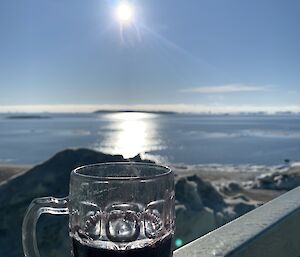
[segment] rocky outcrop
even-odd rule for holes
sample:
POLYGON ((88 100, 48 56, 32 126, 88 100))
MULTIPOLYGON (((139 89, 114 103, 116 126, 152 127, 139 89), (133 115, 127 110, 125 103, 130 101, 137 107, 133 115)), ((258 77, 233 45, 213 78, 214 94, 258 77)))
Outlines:
POLYGON ((269 173, 258 176, 254 182, 250 183, 249 187, 256 189, 261 189, 282 190, 290 190, 300 186, 300 176, 299 167, 298 169, 294 168, 289 168, 291 169, 283 169, 282 171, 278 171, 271 173, 269 173))
MULTIPOLYGON (((68 195, 70 171, 79 166, 95 163, 125 161, 141 161, 140 156, 130 159, 125 159, 120 155, 109 155, 86 149, 80 149, 76 150, 65 150, 56 154, 55 156, 44 163, 33 168, 24 174, 17 177, 3 184, 0 188, 0 256, 13 257, 18 257, 23 256, 21 237, 21 231, 22 223, 25 212, 31 201, 35 198, 47 196, 63 197, 68 195)), ((69 240, 64 240, 68 234, 67 217, 51 217, 46 219, 42 216, 39 222, 37 234, 39 238, 39 246, 41 250, 41 255, 49 257, 68 256, 69 240)))
POLYGON ((194 175, 194 176, 187 177, 188 181, 191 181, 197 184, 197 191, 198 193, 201 197, 203 201, 204 206, 206 206, 216 211, 220 211, 224 208, 225 204, 223 197, 216 189, 211 183, 203 180, 198 176, 194 175))
POLYGON ((257 207, 257 203, 249 200, 249 199, 241 197, 227 197, 223 195, 209 182, 203 180, 198 176, 194 175, 178 179, 176 186, 176 238, 180 238, 185 243, 189 242, 236 218, 257 207))
MULTIPOLYGON (((109 155, 85 149, 79 149, 77 150, 66 150, 59 153, 49 160, 44 163, 33 168, 27 172, 1 185, 0 188, 0 256, 13 257, 18 257, 23 256, 21 237, 21 228, 24 214, 32 199, 45 196, 63 197, 68 195, 70 171, 79 166, 95 163, 123 161, 137 161, 150 162, 142 159, 139 155, 132 159, 125 159, 120 155, 109 155)), ((222 194, 209 182, 203 180, 198 176, 188 176, 176 180, 176 238, 180 238, 184 244, 214 229, 256 207, 256 204, 246 199, 226 197, 222 194)), ((70 242, 65 238, 68 233, 67 217, 46 217, 42 216, 39 222, 37 231, 39 247, 41 251, 41 256, 53 257, 62 256, 69 256, 70 242)))

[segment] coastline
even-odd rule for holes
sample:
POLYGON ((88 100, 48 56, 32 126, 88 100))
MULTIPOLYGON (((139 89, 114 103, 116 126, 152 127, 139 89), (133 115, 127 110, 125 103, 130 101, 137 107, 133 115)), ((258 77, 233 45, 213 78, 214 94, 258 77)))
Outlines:
MULTIPOLYGON (((183 177, 193 175, 198 175, 207 180, 216 184, 220 183, 234 180, 238 182, 244 182, 248 181, 253 180, 258 176, 267 173, 274 172, 279 169, 281 169, 281 166, 267 166, 249 165, 247 164, 243 165, 201 164, 192 165, 186 164, 174 164, 170 163, 166 166, 170 166, 174 171, 178 177, 183 177)), ((22 164, 6 162, 0 162, 0 183, 16 175, 23 173, 39 164, 22 164)))
MULTIPOLYGON (((285 165, 270 166, 264 165, 252 165, 246 164, 242 165, 202 164, 195 165, 181 164, 168 164, 174 171, 176 176, 176 180, 190 176, 196 175, 202 178, 202 179, 211 183, 222 192, 222 187, 226 187, 231 183, 235 183, 239 185, 241 190, 231 193, 231 198, 239 195, 243 195, 255 201, 264 202, 264 203, 273 199, 286 192, 286 190, 278 190, 255 188, 249 188, 247 185, 255 182, 259 177, 280 172, 286 172, 300 173, 300 165, 293 166, 293 164, 289 166, 285 165)), ((24 164, 19 164, 0 162, 0 185, 34 167, 36 165, 24 164)))
POLYGON ((203 180, 208 181, 221 191, 232 184, 236 184, 239 188, 225 195, 232 198, 239 197, 242 195, 254 201, 265 203, 277 197, 286 192, 286 190, 278 190, 254 188, 248 187, 247 185, 254 183, 259 177, 277 173, 278 172, 282 172, 286 173, 292 170, 300 173, 300 166, 296 168, 289 166, 278 165, 274 166, 260 165, 250 165, 246 164, 236 165, 209 164, 205 165, 200 164, 198 165, 186 165, 178 165, 170 166, 174 169, 177 176, 177 180, 184 177, 196 175, 202 178, 203 180))
POLYGON ((0 184, 1 184, 6 181, 25 172, 35 166, 33 165, 23 164, 5 163, 1 163, 0 161, 0 184))
MULTIPOLYGON (((171 164, 170 167, 174 169, 179 177, 181 176, 194 175, 198 175, 203 178, 218 185, 219 184, 230 181, 235 181, 241 183, 245 183, 248 181, 253 181, 258 177, 262 175, 277 172, 286 172, 292 168, 293 168, 293 165, 264 165, 242 164, 231 164, 233 165, 225 164, 197 164, 193 165, 185 164, 171 164)), ((300 171, 300 165, 299 168, 300 171)))

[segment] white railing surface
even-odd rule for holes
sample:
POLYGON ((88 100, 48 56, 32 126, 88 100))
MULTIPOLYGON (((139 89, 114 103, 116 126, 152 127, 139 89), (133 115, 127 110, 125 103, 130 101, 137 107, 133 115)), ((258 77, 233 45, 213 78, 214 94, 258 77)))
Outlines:
POLYGON ((300 257, 300 186, 252 211, 196 240, 179 249, 174 253, 174 257, 217 257, 227 256, 238 257, 300 257))

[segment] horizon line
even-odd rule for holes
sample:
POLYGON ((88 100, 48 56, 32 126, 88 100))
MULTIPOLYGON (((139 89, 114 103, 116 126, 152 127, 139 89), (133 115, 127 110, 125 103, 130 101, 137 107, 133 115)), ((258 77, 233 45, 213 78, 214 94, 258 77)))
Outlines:
POLYGON ((0 113, 89 113, 97 111, 120 111, 125 110, 130 111, 165 112, 188 113, 209 113, 214 114, 237 113, 256 113, 261 112, 273 114, 274 113, 283 112, 300 113, 300 105, 280 106, 255 106, 247 105, 239 106, 211 105, 189 104, 116 104, 51 104, 49 105, 0 105, 0 113))

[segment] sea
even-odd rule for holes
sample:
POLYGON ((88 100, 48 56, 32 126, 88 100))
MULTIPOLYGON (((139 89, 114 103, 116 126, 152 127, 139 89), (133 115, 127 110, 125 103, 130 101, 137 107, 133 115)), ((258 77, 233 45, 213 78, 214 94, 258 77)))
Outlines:
POLYGON ((105 113, 65 114, 55 114, 47 113, 39 114, 33 117, 14 114, 0 114, 0 163, 27 164, 38 164, 48 159, 58 152, 68 148, 88 148, 110 154, 120 154, 127 158, 140 154, 143 158, 147 158, 164 164, 209 165, 213 164, 220 165, 282 165, 287 161, 300 162, 300 115, 266 115, 262 114, 224 115, 177 114, 132 112, 103 112, 105 113))

